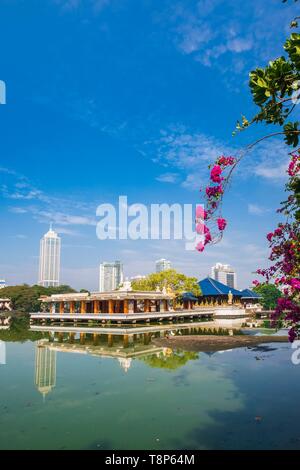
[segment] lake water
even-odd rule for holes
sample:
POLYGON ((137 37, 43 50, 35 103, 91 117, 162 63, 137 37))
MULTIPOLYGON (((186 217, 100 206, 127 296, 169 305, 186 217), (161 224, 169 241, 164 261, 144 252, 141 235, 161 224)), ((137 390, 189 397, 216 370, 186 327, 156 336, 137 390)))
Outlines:
MULTIPOLYGON (((300 367, 291 362, 292 349, 289 343, 273 343, 253 348, 243 348, 210 354, 175 351, 156 347, 151 341, 151 335, 162 336, 164 332, 145 333, 137 328, 133 334, 123 334, 122 329, 106 330, 99 334, 80 332, 56 332, 30 333, 31 340, 26 341, 26 332, 19 331, 10 342, 6 332, 0 332, 0 449, 239 449, 300 449, 300 409, 298 405, 300 393, 300 367)), ((189 334, 197 333, 197 328, 189 328, 189 334)))

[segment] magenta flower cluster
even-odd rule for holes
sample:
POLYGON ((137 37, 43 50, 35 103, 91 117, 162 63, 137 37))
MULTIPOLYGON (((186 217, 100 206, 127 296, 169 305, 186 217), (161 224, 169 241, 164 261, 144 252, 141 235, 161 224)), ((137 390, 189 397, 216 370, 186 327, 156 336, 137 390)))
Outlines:
POLYGON ((207 210, 204 211, 199 208, 196 212, 196 218, 200 217, 207 222, 206 223, 197 225, 196 228, 197 234, 204 234, 204 241, 197 244, 196 249, 201 252, 203 251, 206 245, 215 241, 215 238, 212 234, 212 230, 216 227, 220 235, 223 232, 228 224, 225 218, 213 216, 220 207, 225 185, 228 177, 225 174, 226 170, 236 164, 236 159, 231 156, 219 156, 212 167, 210 173, 210 185, 205 188, 206 206, 207 210), (212 227, 208 228, 208 223, 212 227))
MULTIPOLYGON (((272 317, 274 324, 281 320, 290 326, 289 335, 290 342, 299 337, 300 329, 300 245, 299 202, 296 189, 299 185, 300 169, 300 155, 293 153, 287 171, 290 179, 286 185, 286 190, 291 192, 287 200, 283 202, 281 208, 277 211, 286 215, 287 219, 286 223, 279 223, 277 227, 274 231, 267 234, 267 239, 270 244, 270 254, 269 259, 272 263, 269 268, 256 270, 258 274, 264 277, 264 282, 267 283, 274 281, 275 285, 282 291, 282 297, 278 299, 277 306, 272 317)), ((261 284, 256 280, 252 283, 256 286, 261 284)))

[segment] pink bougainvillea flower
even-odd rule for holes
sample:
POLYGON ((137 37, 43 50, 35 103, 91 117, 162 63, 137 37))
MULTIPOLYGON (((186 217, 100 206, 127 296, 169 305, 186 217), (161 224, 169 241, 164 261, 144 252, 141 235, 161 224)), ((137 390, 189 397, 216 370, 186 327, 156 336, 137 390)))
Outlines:
POLYGON ((203 223, 198 223, 196 226, 196 232, 199 234, 204 234, 205 226, 203 223))
POLYGON ((204 243, 205 245, 211 242, 212 240, 211 234, 209 230, 208 231, 205 235, 205 241, 204 243))
POLYGON ((256 285, 256 287, 260 285, 259 281, 257 280, 255 280, 252 282, 255 287, 256 285))
POLYGON ((210 197, 214 197, 218 196, 223 193, 223 189, 221 185, 219 185, 217 186, 207 187, 206 190, 206 194, 210 199, 210 197))
POLYGON ((293 328, 291 328, 288 333, 289 340, 292 344, 297 337, 297 334, 293 328))
POLYGON ((205 234, 209 233, 209 229, 206 225, 202 223, 198 223, 196 226, 196 232, 199 234, 205 234))
POLYGON ((223 218, 218 218, 217 221, 218 227, 220 231, 221 231, 225 230, 227 223, 227 221, 223 218))
POLYGON ((218 165, 216 165, 212 168, 210 177, 213 182, 217 183, 221 183, 222 179, 220 175, 222 174, 222 170, 220 166, 218 165))
POLYGON ((299 175, 300 171, 300 156, 297 154, 293 154, 292 157, 292 159, 289 165, 287 172, 290 175, 288 176, 294 177, 299 175))
POLYGON ((230 156, 228 157, 222 156, 218 158, 217 163, 220 165, 224 166, 224 167, 233 165, 236 161, 236 159, 234 157, 230 156))
POLYGON ((205 247, 203 243, 201 242, 199 242, 196 246, 196 250, 200 252, 203 252, 205 247))
POLYGON ((206 220, 207 216, 207 211, 202 207, 204 206, 198 205, 196 208, 196 218, 199 219, 199 218, 205 220, 206 220))
POLYGON ((271 242, 273 237, 273 233, 271 232, 267 234, 267 239, 270 243, 271 242))
POLYGON ((274 232, 274 235, 279 236, 281 236, 283 231, 284 230, 280 227, 281 228, 277 228, 274 232))
POLYGON ((289 283, 294 289, 296 289, 300 290, 300 280, 296 278, 292 278, 289 283))

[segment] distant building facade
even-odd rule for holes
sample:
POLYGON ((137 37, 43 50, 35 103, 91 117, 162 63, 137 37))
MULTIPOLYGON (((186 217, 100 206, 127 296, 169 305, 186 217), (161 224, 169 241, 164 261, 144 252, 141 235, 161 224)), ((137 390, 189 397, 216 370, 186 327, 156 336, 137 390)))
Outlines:
POLYGON ((171 269, 171 262, 168 260, 162 258, 162 259, 156 261, 156 272, 158 273, 167 270, 171 269))
POLYGON ((4 279, 0 279, 0 289, 7 287, 6 286, 6 281, 4 279))
POLYGON ((39 271, 39 285, 46 287, 55 287, 59 286, 60 278, 60 262, 61 244, 61 240, 57 233, 52 229, 51 225, 49 230, 43 237, 40 242, 40 248, 39 271))
POLYGON ((145 275, 135 275, 137 276, 132 276, 130 279, 131 283, 133 281, 139 281, 147 278, 146 277, 145 275))
POLYGON ((114 263, 104 262, 100 264, 99 277, 99 292, 103 292, 110 291, 118 289, 123 282, 123 264, 119 261, 115 261, 114 263))
POLYGON ((226 285, 229 287, 236 289, 237 287, 237 278, 234 269, 227 264, 216 263, 216 265, 211 268, 211 278, 226 285))

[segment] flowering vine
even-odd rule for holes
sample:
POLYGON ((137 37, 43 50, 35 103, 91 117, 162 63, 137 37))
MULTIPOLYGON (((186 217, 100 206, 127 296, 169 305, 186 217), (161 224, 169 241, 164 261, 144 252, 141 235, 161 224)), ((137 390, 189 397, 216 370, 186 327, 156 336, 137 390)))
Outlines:
MULTIPOLYGON (((259 111, 249 120, 244 115, 237 125, 234 134, 243 131, 252 125, 262 123, 268 126, 272 124, 277 126, 275 132, 264 136, 255 142, 247 146, 244 152, 237 157, 229 156, 219 156, 210 168, 210 182, 205 191, 205 215, 202 219, 202 226, 197 227, 204 239, 196 247, 198 251, 203 251, 207 244, 219 242, 227 225, 227 221, 222 216, 222 201, 230 180, 233 171, 247 151, 263 140, 275 136, 282 136, 286 145, 295 149, 290 155, 290 160, 287 170, 288 180, 285 188, 288 193, 287 200, 282 202, 278 211, 284 219, 273 231, 266 235, 270 246, 269 267, 257 270, 257 274, 263 277, 264 283, 273 283, 280 289, 282 296, 278 299, 276 308, 272 318, 275 323, 282 319, 290 326, 289 337, 291 341, 300 336, 300 182, 300 120, 289 121, 300 101, 300 33, 292 32, 283 45, 284 54, 268 63, 264 68, 259 67, 249 73, 249 85, 253 100, 259 111)), ((290 24, 290 28, 298 28, 299 14, 290 24)), ((254 286, 262 285, 259 281, 254 280, 254 286)))
MULTIPOLYGON (((291 342, 300 335, 300 218, 299 214, 300 188, 300 151, 291 154, 291 159, 287 171, 289 178, 285 188, 290 193, 287 200, 281 203, 281 207, 278 211, 286 216, 286 223, 279 223, 275 230, 267 234, 266 238, 269 242, 271 251, 269 258, 271 265, 265 269, 258 269, 257 274, 263 276, 265 283, 273 282, 281 289, 282 297, 278 299, 277 306, 272 315, 273 323, 283 319, 290 327, 289 338, 291 342)), ((221 206, 225 188, 228 183, 233 169, 240 160, 236 158, 221 156, 216 161, 210 170, 210 182, 205 191, 206 209, 197 208, 196 218, 202 217, 205 223, 199 223, 196 227, 197 233, 204 234, 204 241, 198 243, 196 250, 202 252, 207 244, 217 242, 221 237, 227 225, 227 220, 221 217, 221 206)), ((257 280, 252 283, 257 287, 262 284, 257 280)))

